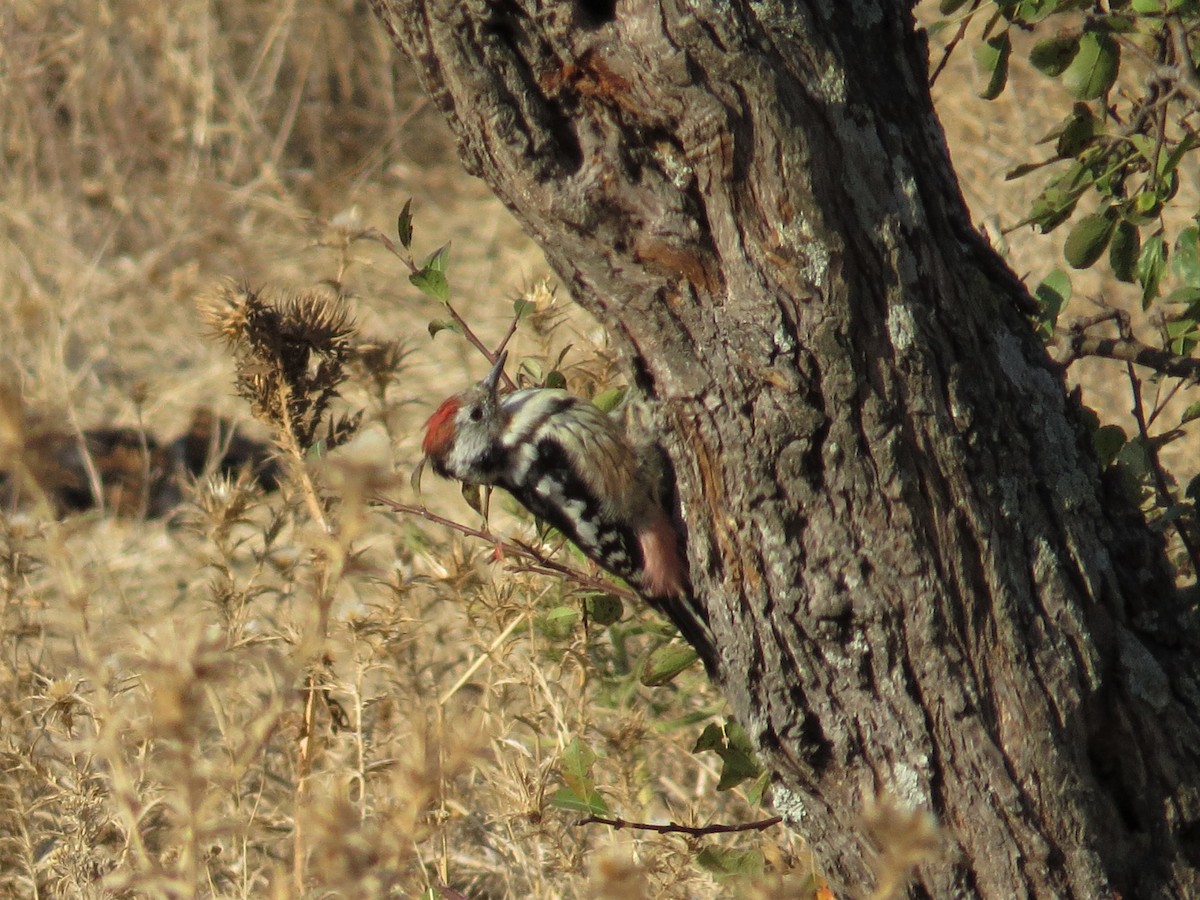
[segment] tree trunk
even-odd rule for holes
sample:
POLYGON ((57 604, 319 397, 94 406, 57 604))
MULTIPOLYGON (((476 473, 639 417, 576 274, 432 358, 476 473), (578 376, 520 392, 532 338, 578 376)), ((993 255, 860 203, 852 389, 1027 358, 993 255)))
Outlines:
POLYGON ((1081 418, 1024 315, 1025 290, 971 228, 927 90, 927 49, 904 2, 787 3, 782 0, 689 5, 681 0, 372 0, 397 45, 410 55, 455 132, 467 170, 485 179, 539 242, 576 299, 607 327, 654 407, 677 481, 692 581, 711 622, 725 693, 775 775, 775 805, 813 846, 835 889, 862 893, 873 877, 860 819, 864 802, 879 795, 936 813, 947 838, 946 852, 920 869, 915 893, 938 897, 1200 896, 1200 646, 1191 611, 1173 590, 1161 548, 1130 504, 1104 489, 1081 418))

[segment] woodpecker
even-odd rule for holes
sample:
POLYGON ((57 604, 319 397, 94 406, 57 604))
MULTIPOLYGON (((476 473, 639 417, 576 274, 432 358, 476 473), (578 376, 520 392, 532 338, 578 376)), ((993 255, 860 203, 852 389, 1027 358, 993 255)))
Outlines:
POLYGON ((678 534, 662 503, 660 487, 616 420, 586 400, 559 389, 530 388, 500 396, 498 389, 507 355, 501 352, 489 374, 479 383, 445 400, 427 421, 422 449, 437 475, 471 484, 503 487, 530 512, 567 536, 596 564, 630 584, 653 606, 666 614, 701 655, 710 673, 714 672, 708 621, 691 600, 678 534))

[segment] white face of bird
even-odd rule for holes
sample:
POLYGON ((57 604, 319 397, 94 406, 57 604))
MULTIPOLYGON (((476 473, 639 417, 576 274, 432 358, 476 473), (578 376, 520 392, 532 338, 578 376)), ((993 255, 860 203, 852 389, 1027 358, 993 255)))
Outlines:
POLYGON ((477 484, 488 484, 494 481, 496 465, 499 461, 499 438, 502 427, 498 387, 508 352, 502 352, 489 374, 478 384, 446 400, 429 419, 423 444, 424 455, 430 459, 438 475, 477 484))

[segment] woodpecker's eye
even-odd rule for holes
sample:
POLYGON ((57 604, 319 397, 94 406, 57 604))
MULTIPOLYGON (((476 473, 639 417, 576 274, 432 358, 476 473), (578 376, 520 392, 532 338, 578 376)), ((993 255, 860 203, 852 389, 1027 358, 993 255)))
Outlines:
POLYGON ((483 410, 477 406, 471 409, 469 413, 469 418, 472 422, 476 422, 480 421, 483 415, 483 410))

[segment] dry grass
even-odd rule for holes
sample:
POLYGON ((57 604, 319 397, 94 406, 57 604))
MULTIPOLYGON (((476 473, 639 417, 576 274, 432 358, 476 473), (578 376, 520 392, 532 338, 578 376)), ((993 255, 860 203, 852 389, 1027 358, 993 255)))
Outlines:
MULTIPOLYGON (((701 843, 763 851, 778 882, 798 863, 785 833, 694 839, 576 826, 580 814, 551 807, 564 749, 577 738, 599 753, 593 778, 613 812, 627 819, 740 822, 763 815, 735 793, 717 794, 716 755, 689 752, 702 727, 724 707, 694 669, 666 688, 645 688, 636 677, 642 657, 663 640, 655 618, 637 611, 614 629, 556 624, 555 612, 583 602, 563 584, 494 563, 492 546, 386 514, 366 502, 379 489, 403 499, 417 454, 417 432, 432 404, 482 371, 462 340, 425 331, 439 309, 407 285, 406 271, 376 244, 350 241, 360 227, 389 228, 406 197, 416 198, 418 255, 449 239, 455 301, 487 340, 504 333, 516 295, 529 288, 541 311, 523 326, 519 351, 536 362, 571 344, 566 373, 585 391, 611 377, 598 333, 540 286, 546 264, 484 187, 461 176, 448 139, 362 4, 332 0, 292 3, 17 0, 0 8, 0 311, 6 324, 0 382, 22 407, 0 417, 0 444, 17 448, 25 410, 75 430, 109 422, 174 435, 201 403, 246 424, 249 409, 234 391, 233 359, 219 341, 205 339, 195 303, 235 282, 342 298, 357 322, 358 349, 334 412, 366 411, 359 437, 327 459, 308 458, 277 496, 219 478, 198 483, 189 504, 170 522, 77 516, 60 522, 34 508, 0 517, 0 893, 23 896, 409 896, 536 897, 609 896, 692 897, 724 892, 694 858, 701 843)), ((425 501, 468 522, 473 514, 453 490, 427 479, 425 501)), ((502 529, 535 540, 529 523, 501 515, 502 529)))
MULTIPOLYGON (((361 2, 249 3, 244 0, 15 0, 0 6, 0 317, 0 450, 17 444, 11 400, 72 430, 109 422, 174 435, 200 403, 246 423, 249 409, 234 391, 233 360, 218 341, 203 339, 195 302, 234 281, 340 298, 378 354, 356 356, 334 412, 366 411, 359 437, 327 459, 308 455, 278 497, 218 477, 198 484, 187 507, 170 522, 79 516, 59 522, 35 509, 0 517, 0 892, 18 896, 283 896, 662 897, 720 896, 730 890, 695 862, 700 845, 760 854, 765 875, 744 884, 747 897, 812 895, 811 862, 792 837, 778 831, 699 840, 577 826, 578 815, 550 806, 567 746, 581 739, 599 754, 593 778, 614 813, 630 820, 739 823, 764 814, 735 793, 717 794, 716 755, 690 752, 705 722, 723 716, 723 703, 694 669, 667 687, 648 689, 637 678, 640 660, 663 640, 655 618, 637 610, 612 630, 558 617, 582 602, 564 585, 494 561, 494 547, 385 513, 367 502, 376 490, 404 498, 421 423, 434 403, 482 371, 463 340, 425 331, 440 310, 409 287, 402 267, 376 244, 351 241, 361 227, 389 229, 406 197, 416 198, 418 255, 451 238, 454 300, 487 340, 505 333, 515 296, 524 289, 540 307, 520 333, 518 351, 536 363, 571 347, 565 368, 574 386, 589 392, 610 379, 601 334, 544 289, 545 261, 486 190, 460 173, 448 138, 361 2)), ((470 522, 472 513, 453 490, 427 481, 427 503, 470 522)), ((535 540, 529 522, 502 515, 500 530, 535 540)), ((963 166, 981 179, 995 160, 963 166)))

